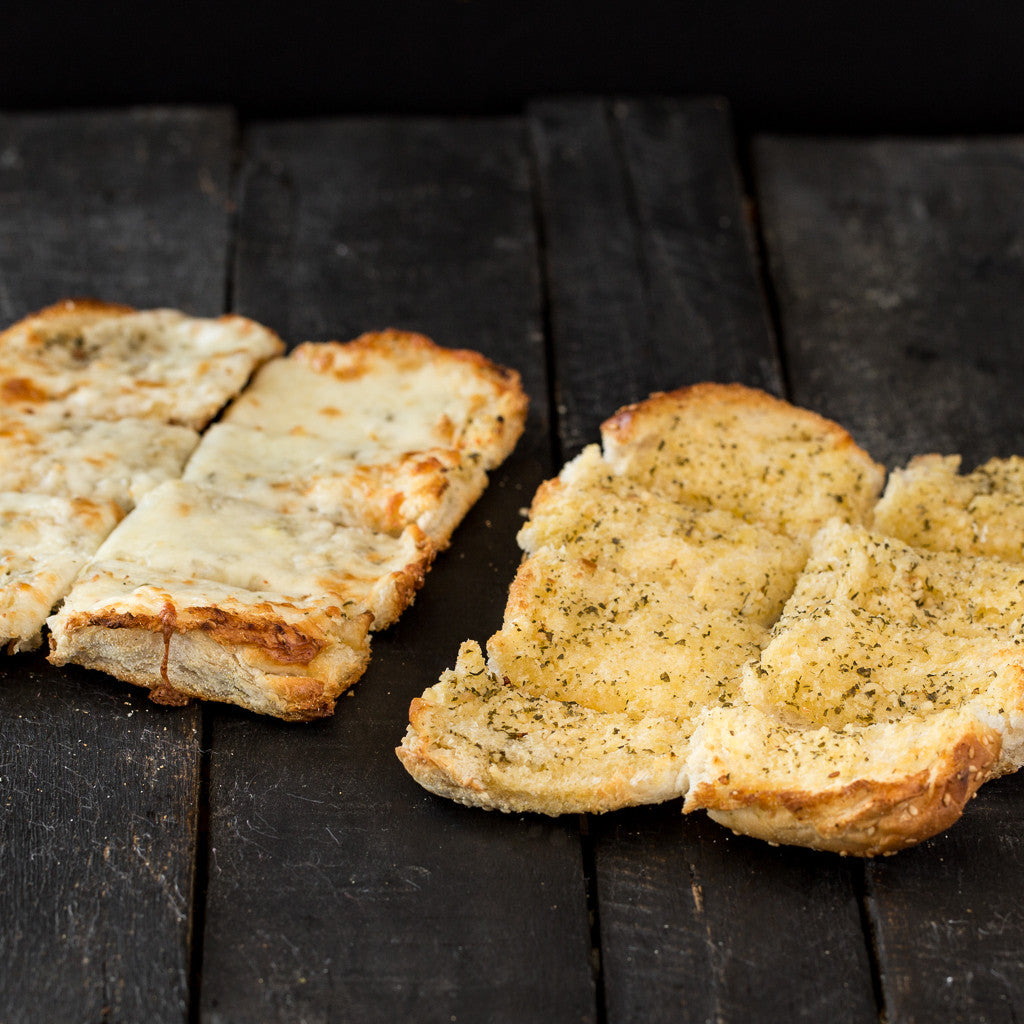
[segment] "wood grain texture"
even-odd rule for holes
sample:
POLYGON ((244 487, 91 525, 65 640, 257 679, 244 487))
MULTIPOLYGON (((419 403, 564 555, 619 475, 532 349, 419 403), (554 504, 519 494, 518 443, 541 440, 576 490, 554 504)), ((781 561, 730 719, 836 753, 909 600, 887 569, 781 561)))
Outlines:
MULTIPOLYGON (((196 709, 167 711, 108 677, 69 667, 56 671, 38 653, 6 657, 0 664, 0 717, 3 739, 0 755, 0 920, 0 1021, 187 1021, 199 794, 201 715, 196 709)), ((0 307, 5 321, 67 296, 84 294, 141 305, 169 305, 220 313, 227 262, 228 207, 234 123, 227 113, 182 110, 101 114, 6 116, 0 119, 0 217, 5 243, 0 249, 0 307)))
POLYGON ((765 138, 754 149, 773 282, 777 291, 795 399, 841 421, 879 459, 892 466, 925 451, 960 452, 970 467, 991 455, 1024 452, 1024 421, 1019 410, 1019 382, 1024 374, 1024 348, 1019 344, 1024 320, 1019 294, 1024 268, 1024 216, 1019 199, 1024 185, 1024 142, 1018 139, 833 141, 765 138))
MULTIPOLYGON (((1024 412, 1019 401, 1024 317, 1018 294, 1024 267, 1024 210, 1019 202, 1024 179, 1024 142, 1015 139, 956 141, 901 140, 819 141, 768 139, 758 143, 759 188, 794 392, 799 399, 841 419, 877 456, 896 464, 917 451, 963 452, 967 466, 991 456, 1024 451, 1024 412)), ((984 787, 959 823, 930 843, 867 867, 866 884, 887 1021, 1019 1021, 1024 1009, 1020 954, 1024 939, 1019 865, 1024 828, 1020 778, 1010 777, 984 787)))
MULTIPOLYGON (((542 188, 548 209, 571 208, 572 219, 557 214, 545 222, 552 330, 561 391, 577 396, 558 421, 562 442, 569 452, 620 402, 712 377, 781 391, 781 377, 753 263, 753 239, 743 210, 726 111, 717 102, 617 104, 613 116, 592 104, 540 105, 535 110, 542 188), (616 280, 608 317, 602 317, 601 293, 580 292, 577 274, 616 280), (576 307, 593 301, 587 338, 579 337, 576 307), (638 329, 627 330, 615 311, 626 294, 638 329), (592 388, 593 365, 616 367, 605 388, 592 388), (630 238, 631 261, 622 260, 623 238, 630 238), (631 194, 608 197, 613 184, 631 194), (607 208, 615 212, 603 238, 607 208)), ((683 820, 677 803, 595 818, 590 823, 602 958, 604 1003, 608 1022, 706 1021, 873 1020, 875 1013, 868 957, 852 873, 844 862, 734 839, 704 819, 683 820)))
POLYGON ((223 312, 230 219, 230 174, 235 128, 229 111, 181 109, 0 116, 0 216, 6 242, 0 249, 0 318, 6 323, 64 297, 88 296, 142 307, 173 305, 200 316, 223 312))
POLYGON ((1020 777, 1009 777, 987 785, 969 807, 963 820, 948 833, 901 856, 870 867, 869 907, 877 927, 879 960, 888 1017, 890 1021, 1018 1022, 1024 1002, 1024 965, 1020 952, 1024 938, 1024 904, 1020 880, 1024 871, 1024 830, 1021 826, 1022 790, 1020 777))
POLYGON ((536 154, 547 273, 548 304, 560 432, 565 459, 596 438, 600 422, 624 404, 641 399, 656 389, 666 390, 704 380, 739 381, 780 393, 781 379, 753 261, 753 240, 739 184, 732 131, 726 106, 714 101, 609 101, 605 100, 539 101, 530 106, 531 134, 536 154))
POLYGON ((215 716, 211 765, 211 850, 202 1003, 208 1021, 593 1021, 595 1009, 584 882, 576 823, 474 812, 426 794, 409 778, 393 753, 408 722, 408 704, 452 664, 463 638, 485 639, 497 626, 518 557, 514 536, 525 504, 550 467, 536 246, 523 129, 518 121, 353 120, 260 126, 247 140, 235 293, 239 311, 264 318, 292 340, 348 336, 389 324, 424 331, 441 344, 472 347, 521 371, 533 403, 527 434, 433 568, 415 604, 393 628, 375 637, 369 671, 330 721, 295 728, 223 711, 215 716))

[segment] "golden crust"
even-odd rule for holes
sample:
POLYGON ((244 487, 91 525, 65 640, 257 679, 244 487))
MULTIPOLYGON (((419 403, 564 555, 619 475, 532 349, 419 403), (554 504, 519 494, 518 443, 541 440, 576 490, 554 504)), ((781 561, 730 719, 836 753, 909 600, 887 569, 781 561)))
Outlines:
POLYGON ((369 660, 370 613, 349 614, 328 599, 288 600, 276 595, 251 594, 171 577, 154 586, 150 572, 133 579, 133 568, 113 565, 89 573, 66 606, 51 621, 49 661, 57 666, 74 662, 149 689, 157 702, 179 704, 195 698, 233 703, 256 712, 296 721, 331 715, 336 698, 362 675, 369 660))
MULTIPOLYGON (((891 853, 950 827, 984 780, 1024 764, 1024 660, 1019 652, 1019 608, 1024 600, 1024 582, 1012 564, 921 552, 867 530, 885 473, 836 423, 744 385, 701 384, 652 396, 619 411, 602 425, 603 450, 593 445, 538 489, 518 541, 528 556, 510 588, 503 626, 488 642, 488 662, 464 644, 456 669, 410 705, 410 727, 398 754, 410 774, 432 792, 476 806, 551 814, 596 811, 683 795, 685 812, 702 809, 733 830, 767 840, 862 856, 891 853), (569 707, 578 735, 566 730, 558 718, 569 707)), ((1019 468, 989 465, 972 491, 1018 487, 1019 468)))
POLYGON ((995 774, 1002 739, 995 731, 978 729, 959 738, 949 750, 937 751, 935 761, 929 768, 891 781, 858 778, 833 790, 815 791, 803 789, 755 790, 726 789, 728 784, 699 783, 686 797, 686 811, 704 808, 712 819, 738 833, 780 844, 792 844, 844 854, 869 857, 898 851, 932 837, 954 824, 979 787, 995 774))

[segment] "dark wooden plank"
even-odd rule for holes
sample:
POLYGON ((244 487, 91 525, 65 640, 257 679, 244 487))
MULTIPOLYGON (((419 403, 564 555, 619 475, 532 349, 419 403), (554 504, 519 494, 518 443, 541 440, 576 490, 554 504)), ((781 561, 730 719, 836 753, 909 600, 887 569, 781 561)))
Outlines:
POLYGON ((390 630, 375 638, 371 669, 331 720, 308 726, 285 726, 226 711, 216 717, 211 768, 211 854, 203 987, 203 1011, 209 1021, 595 1020, 584 882, 576 823, 476 812, 427 795, 404 773, 393 752, 405 729, 409 702, 452 664, 461 639, 486 637, 496 628, 518 556, 514 540, 521 509, 550 468, 536 252, 524 135, 519 121, 346 120, 261 126, 247 140, 236 293, 238 308, 278 326, 289 339, 345 337, 388 324, 422 330, 443 344, 474 347, 521 370, 534 404, 526 436, 435 566, 413 608, 390 630))
POLYGON ((572 102, 537 102, 530 107, 530 125, 537 166, 537 183, 545 245, 544 249, 549 326, 554 343, 552 360, 558 434, 563 459, 570 457, 596 438, 601 421, 620 406, 649 392, 651 368, 646 294, 627 180, 621 161, 614 159, 614 144, 606 103, 598 99, 572 102))
MULTIPOLYGON (((0 1020, 15 1021, 146 1020, 168 1022, 188 1020, 190 953, 200 768, 201 716, 195 709, 168 711, 109 677, 69 668, 56 670, 36 652, 0 660, 0 873, 0 1020)), ((214 314, 222 309, 227 253, 233 120, 227 113, 180 110, 0 118, 0 308, 5 322, 66 296, 85 294, 144 306, 166 304, 214 314)))
POLYGON ((560 435, 567 458, 596 437, 600 422, 622 405, 658 390, 703 380, 737 380, 779 393, 781 382, 752 260, 752 243, 732 155, 733 141, 725 105, 712 101, 689 104, 652 101, 637 103, 584 100, 537 102, 531 108, 543 224, 548 244, 545 249, 560 435))
MULTIPOLYGON (((753 244, 738 183, 727 111, 719 104, 665 102, 605 107, 598 103, 539 104, 531 110, 543 186, 552 329, 561 389, 577 397, 558 426, 569 453, 583 440, 596 440, 596 425, 620 403, 704 379, 737 379, 778 392, 782 384, 752 258, 753 244), (580 273, 611 282, 609 316, 601 316, 603 291, 581 293, 580 273), (593 365, 615 360, 616 371, 605 388, 588 390, 593 365), (575 314, 579 304, 595 302, 586 323, 575 314), (614 195, 628 184, 629 196, 614 195), (614 312, 628 307, 628 319, 614 312)), ((794 1019, 858 1021, 875 1019, 870 969, 857 896, 858 872, 840 860, 734 838, 704 818, 684 819, 677 803, 599 817, 590 821, 601 941, 604 1002, 608 1021, 790 1021, 794 1019)))
MULTIPOLYGON (((963 452, 968 466, 988 456, 1024 451, 1024 412, 1018 399, 1024 356, 1019 340, 1024 330, 1018 283, 1024 278, 1024 207, 1024 139, 820 141, 766 138, 756 148, 759 190, 794 394, 798 400, 840 418, 879 457, 893 464, 921 451, 963 452)), ((889 1021, 1018 1021, 1024 1009, 1020 951, 1024 946, 1024 888, 1019 870, 1024 829, 1020 779, 1010 778, 985 786, 957 825, 933 841, 867 868, 868 904, 875 931, 886 1017, 889 1021)))
POLYGON ((1024 452, 1024 423, 1017 398, 1024 370, 1019 292, 1022 264, 1020 192, 1024 149, 1014 140, 815 142, 765 139, 756 151, 766 215, 765 228, 797 399, 841 421, 876 457, 893 466, 923 451, 961 452, 970 466, 992 455, 1024 452))

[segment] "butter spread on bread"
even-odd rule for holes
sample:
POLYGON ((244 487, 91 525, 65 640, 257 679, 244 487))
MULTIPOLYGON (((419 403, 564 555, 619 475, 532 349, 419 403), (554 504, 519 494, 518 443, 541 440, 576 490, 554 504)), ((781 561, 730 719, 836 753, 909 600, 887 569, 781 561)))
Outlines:
POLYGON ((511 587, 503 623, 483 651, 464 643, 455 668, 411 704, 409 729, 397 754, 424 787, 470 805, 553 814, 607 809, 683 796, 685 812, 702 809, 733 830, 768 840, 861 855, 893 852, 950 826, 982 782, 1024 762, 1024 567, 1020 556, 1024 514, 1022 460, 994 460, 971 475, 957 476, 958 460, 928 455, 895 474, 876 508, 885 473, 836 424, 739 385, 698 385, 626 407, 602 426, 602 447, 591 446, 539 490, 519 539, 527 555, 511 587))

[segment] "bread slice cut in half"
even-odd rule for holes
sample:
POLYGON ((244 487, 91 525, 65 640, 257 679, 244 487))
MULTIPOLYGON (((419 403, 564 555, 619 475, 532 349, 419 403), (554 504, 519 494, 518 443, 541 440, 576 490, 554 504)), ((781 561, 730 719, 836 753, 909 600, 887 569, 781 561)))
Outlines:
POLYGON ((905 468, 894 470, 873 516, 877 529, 924 549, 991 556, 1024 563, 1024 458, 1017 456, 990 460, 970 473, 959 474, 961 457, 930 454, 914 457, 905 468))

